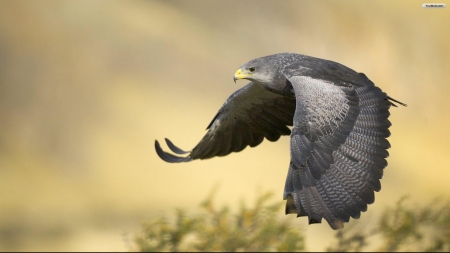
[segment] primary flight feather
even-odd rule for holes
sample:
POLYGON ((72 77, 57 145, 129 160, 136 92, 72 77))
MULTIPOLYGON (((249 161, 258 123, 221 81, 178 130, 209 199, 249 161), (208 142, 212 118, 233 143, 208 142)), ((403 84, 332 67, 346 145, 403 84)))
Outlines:
POLYGON ((239 152, 247 146, 256 147, 266 138, 270 141, 277 141, 281 135, 290 135, 290 160, 284 193, 286 204, 286 214, 295 212, 298 216, 308 216, 309 224, 318 223, 324 218, 333 229, 343 228, 343 222, 348 222, 350 217, 358 219, 361 211, 367 211, 367 205, 374 202, 374 192, 381 189, 380 180, 387 165, 387 149, 391 146, 386 138, 390 135, 389 108, 397 104, 406 105, 388 96, 377 87, 364 75, 336 62, 293 53, 281 53, 251 60, 240 67, 234 75, 234 80, 245 79, 252 81, 231 95, 220 109, 207 128, 207 133, 191 151, 185 151, 175 146, 170 140, 165 139, 170 150, 177 155, 163 151, 158 141, 155 141, 155 148, 159 157, 167 162, 176 163, 227 155, 233 152, 239 152), (292 131, 287 127, 292 125, 292 131))

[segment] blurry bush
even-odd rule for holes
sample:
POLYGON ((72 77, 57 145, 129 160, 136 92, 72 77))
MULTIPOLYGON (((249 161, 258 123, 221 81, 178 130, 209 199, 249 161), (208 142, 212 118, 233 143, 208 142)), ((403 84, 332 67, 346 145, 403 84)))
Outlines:
POLYGON ((166 217, 158 217, 144 223, 141 234, 135 240, 138 251, 253 251, 305 251, 304 237, 300 230, 292 226, 287 219, 281 219, 277 218, 284 203, 269 203, 272 194, 266 192, 258 198, 253 208, 249 208, 242 202, 238 214, 232 214, 227 206, 218 209, 214 206, 213 194, 200 204, 204 214, 188 217, 183 210, 177 209, 175 221, 172 225, 166 217))
POLYGON ((370 241, 378 239, 378 245, 374 250, 381 251, 392 252, 396 251, 401 252, 409 251, 422 252, 435 252, 439 251, 446 252, 450 252, 450 202, 439 199, 420 205, 415 204, 413 205, 405 203, 408 197, 403 197, 392 207, 386 208, 377 222, 376 228, 372 230, 357 228, 354 226, 349 226, 345 229, 337 231, 335 237, 338 239, 336 243, 326 249, 330 252, 342 252, 367 250, 370 241))
MULTIPOLYGON (((213 193, 200 205, 204 213, 194 216, 188 216, 184 210, 176 210, 175 222, 169 222, 168 218, 161 216, 143 223, 141 232, 135 239, 135 250, 142 251, 273 251, 305 251, 305 236, 300 229, 291 225, 288 219, 281 219, 277 218, 284 203, 278 203, 272 204, 268 202, 272 194, 266 193, 259 196, 253 208, 247 208, 243 202, 237 214, 232 214, 227 206, 218 209, 214 206, 213 193)), ((350 223, 343 229, 336 231, 335 240, 326 250, 330 252, 369 251, 369 247, 375 240, 377 245, 375 249, 379 251, 450 251, 450 202, 436 200, 421 206, 405 204, 407 197, 402 197, 394 207, 389 207, 383 212, 374 229, 370 229, 357 223, 350 223)))

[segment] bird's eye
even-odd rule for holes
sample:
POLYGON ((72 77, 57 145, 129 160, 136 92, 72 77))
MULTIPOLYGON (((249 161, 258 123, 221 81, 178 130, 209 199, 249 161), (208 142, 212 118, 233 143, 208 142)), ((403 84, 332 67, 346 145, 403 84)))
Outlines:
POLYGON ((252 67, 248 69, 250 73, 251 72, 253 72, 257 69, 254 67, 252 67))

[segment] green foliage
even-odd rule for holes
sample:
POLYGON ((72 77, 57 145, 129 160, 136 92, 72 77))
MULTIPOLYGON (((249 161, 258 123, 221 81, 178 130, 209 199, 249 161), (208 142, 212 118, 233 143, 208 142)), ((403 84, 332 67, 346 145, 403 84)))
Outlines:
MULTIPOLYGON (((140 234, 135 238, 136 246, 139 251, 281 251, 305 251, 305 237, 299 228, 291 226, 289 219, 278 219, 283 203, 269 203, 272 194, 266 193, 260 196, 253 207, 249 208, 242 202, 237 214, 232 214, 227 206, 217 209, 213 203, 213 193, 200 205, 203 213, 195 216, 189 216, 182 210, 176 210, 175 222, 170 222, 164 217, 158 217, 144 223, 140 234)), ((407 204, 406 198, 401 198, 394 207, 386 208, 374 225, 375 229, 369 229, 367 225, 354 221, 346 225, 345 229, 337 230, 335 236, 336 240, 326 249, 330 252, 365 251, 373 249, 380 251, 450 251, 450 202, 436 200, 422 206, 407 204)))
POLYGON ((242 202, 237 214, 232 214, 227 206, 217 209, 214 204, 212 195, 200 204, 204 214, 188 217, 183 210, 177 210, 174 224, 170 224, 166 218, 159 217, 143 223, 143 230, 136 240, 137 250, 142 251, 232 251, 304 251, 304 237, 299 229, 291 226, 287 219, 281 220, 277 218, 284 203, 267 203, 273 194, 267 193, 259 197, 253 207, 249 208, 242 202))
POLYGON ((383 237, 384 243, 380 250, 387 251, 450 251, 450 202, 445 202, 436 200, 424 206, 416 206, 412 207, 405 204, 405 197, 399 200, 394 208, 387 208, 384 212, 375 233, 378 233, 383 237))
POLYGON ((422 206, 416 205, 412 206, 405 203, 407 198, 403 197, 397 202, 395 206, 386 208, 378 221, 375 229, 371 231, 351 226, 336 232, 337 242, 326 249, 330 252, 358 251, 367 250, 368 242, 378 239, 378 246, 376 250, 390 252, 398 251, 402 252, 407 251, 429 251, 434 252, 439 251, 450 252, 450 202, 445 202, 441 200, 435 200, 422 206))

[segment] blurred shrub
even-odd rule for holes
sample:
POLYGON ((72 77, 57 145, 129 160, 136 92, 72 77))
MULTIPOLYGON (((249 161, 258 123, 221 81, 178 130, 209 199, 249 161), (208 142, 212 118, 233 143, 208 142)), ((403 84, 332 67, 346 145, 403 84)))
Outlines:
POLYGON ((407 198, 403 197, 396 203, 394 207, 388 207, 382 212, 381 217, 377 222, 376 228, 370 231, 363 228, 350 225, 343 229, 336 232, 337 242, 327 248, 328 252, 342 252, 367 250, 370 241, 377 240, 377 251, 383 251, 390 252, 397 251, 402 252, 406 251, 433 252, 439 251, 450 252, 450 202, 437 199, 429 203, 425 203, 421 205, 406 203, 407 198))
POLYGON ((142 251, 250 251, 304 251, 304 237, 299 229, 291 226, 287 219, 278 219, 283 203, 269 203, 272 194, 266 193, 259 196, 254 207, 249 208, 242 202, 238 214, 232 214, 228 207, 216 208, 213 201, 213 193, 202 204, 203 214, 188 217, 184 210, 176 210, 175 223, 170 223, 166 217, 158 217, 144 223, 140 234, 136 239, 137 250, 142 251))
POLYGON ((413 206, 405 204, 405 198, 401 198, 397 203, 395 207, 386 209, 383 214, 374 233, 382 236, 384 242, 380 250, 387 251, 450 251, 450 202, 445 202, 441 200, 435 200, 422 206, 416 205, 413 206))
MULTIPOLYGON (((280 210, 284 203, 267 203, 273 194, 265 193, 258 198, 253 208, 247 208, 243 202, 237 214, 232 214, 228 207, 216 208, 213 201, 213 193, 200 205, 204 213, 194 216, 187 216, 184 210, 176 210, 175 222, 170 222, 166 217, 158 217, 146 222, 142 226, 142 230, 135 240, 137 250, 142 251, 283 251, 305 251, 305 237, 299 228, 291 226, 288 219, 279 219, 280 210)), ((394 207, 386 208, 377 222, 375 228, 371 230, 355 221, 349 224, 343 229, 336 231, 335 240, 326 250, 330 252, 369 251, 369 246, 376 242, 376 251, 450 251, 450 202, 436 200, 422 206, 407 204, 405 198, 401 198, 394 207)))

